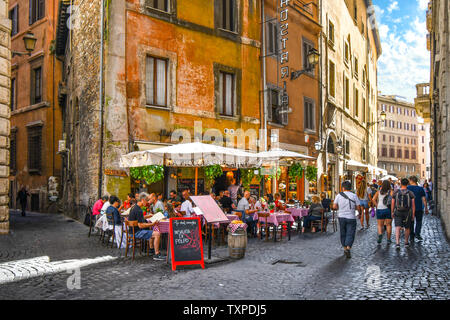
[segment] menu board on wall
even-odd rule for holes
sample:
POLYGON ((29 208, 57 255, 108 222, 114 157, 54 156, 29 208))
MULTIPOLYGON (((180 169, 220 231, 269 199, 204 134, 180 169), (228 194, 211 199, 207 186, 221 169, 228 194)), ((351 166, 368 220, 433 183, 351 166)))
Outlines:
MULTIPOLYGON (((177 190, 178 194, 181 194, 185 189, 189 188, 192 195, 193 194, 195 193, 195 179, 178 179, 177 182, 177 190)), ((204 192, 204 179, 198 179, 197 182, 198 193, 200 193, 204 192)))

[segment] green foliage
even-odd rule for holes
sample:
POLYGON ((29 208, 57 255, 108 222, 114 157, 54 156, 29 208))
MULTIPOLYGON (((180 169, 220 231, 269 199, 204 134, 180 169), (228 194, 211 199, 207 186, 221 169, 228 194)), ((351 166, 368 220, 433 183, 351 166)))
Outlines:
POLYGON ((262 177, 260 173, 260 169, 258 170, 258 174, 255 175, 254 171, 258 169, 240 169, 242 183, 244 187, 245 190, 249 190, 251 182, 255 177, 258 182, 260 182, 262 178, 262 177))
POLYGON ((212 166, 207 166, 204 168, 204 172, 207 184, 213 181, 216 178, 222 175, 223 173, 222 167, 219 165, 210 165, 212 166))
POLYGON ((164 168, 165 167, 161 166, 149 165, 151 166, 144 166, 140 167, 130 168, 130 175, 133 179, 138 180, 142 180, 146 182, 147 184, 151 184, 160 181, 164 179, 164 168))
POLYGON ((307 166, 306 169, 305 176, 308 181, 317 181, 317 175, 318 169, 316 167, 312 166, 307 166))
POLYGON ((303 175, 304 169, 300 163, 295 163, 297 164, 293 164, 289 169, 289 177, 292 178, 297 179, 301 179, 303 175))

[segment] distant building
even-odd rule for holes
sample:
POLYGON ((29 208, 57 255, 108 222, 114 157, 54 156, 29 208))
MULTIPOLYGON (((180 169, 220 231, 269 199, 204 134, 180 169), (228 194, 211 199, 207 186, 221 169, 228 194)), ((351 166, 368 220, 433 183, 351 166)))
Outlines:
POLYGON ((389 175, 393 175, 399 178, 406 177, 413 175, 420 177, 421 171, 419 152, 419 148, 420 140, 419 136, 420 126, 414 105, 402 100, 395 96, 390 96, 378 95, 378 113, 386 112, 386 119, 378 125, 378 167, 387 170, 389 175))

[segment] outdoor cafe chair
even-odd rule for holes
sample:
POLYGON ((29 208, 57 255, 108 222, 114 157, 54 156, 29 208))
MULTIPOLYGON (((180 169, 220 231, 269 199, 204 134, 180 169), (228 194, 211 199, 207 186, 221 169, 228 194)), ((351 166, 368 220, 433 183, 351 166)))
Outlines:
POLYGON ((270 213, 266 212, 260 212, 258 213, 260 228, 260 238, 262 241, 262 230, 264 229, 266 237, 266 240, 268 240, 269 234, 269 226, 267 220, 267 219, 270 215, 270 213), (263 226, 264 223, 264 228, 263 226), (261 219, 262 218, 264 219, 261 219))
POLYGON ((135 236, 135 228, 138 227, 138 221, 131 221, 125 220, 126 234, 126 246, 125 257, 127 257, 128 250, 131 244, 132 248, 132 258, 134 261, 135 252, 135 248, 137 247, 142 250, 143 246, 142 239, 136 239, 135 236), (132 230, 130 234, 129 230, 130 226, 132 230))
POLYGON ((112 214, 108 213, 106 213, 106 217, 108 222, 108 225, 112 225, 112 229, 109 229, 105 231, 105 233, 107 237, 107 245, 110 238, 112 241, 111 249, 112 247, 113 249, 115 237, 115 228, 116 226, 114 222, 114 218, 112 214))

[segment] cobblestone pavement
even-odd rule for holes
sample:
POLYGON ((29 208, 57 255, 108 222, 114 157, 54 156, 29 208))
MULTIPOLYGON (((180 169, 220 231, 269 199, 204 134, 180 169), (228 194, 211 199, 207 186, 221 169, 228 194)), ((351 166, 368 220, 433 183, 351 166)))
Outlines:
MULTIPOLYGON (((154 261, 148 257, 125 258, 119 250, 102 245, 96 236, 87 238, 87 227, 64 216, 30 213, 24 218, 14 211, 11 215, 11 234, 0 238, 0 274, 16 274, 16 281, 0 284, 0 299, 222 299, 450 299, 450 285, 449 269, 450 247, 445 238, 439 219, 433 216, 425 216, 422 234, 424 241, 398 251, 384 239, 381 245, 376 244, 376 221, 372 217, 370 230, 358 231, 350 260, 345 258, 339 244, 338 232, 294 235, 290 242, 285 239, 278 243, 249 239, 245 259, 208 265, 205 270, 195 266, 181 268, 174 271, 163 261, 154 261), (50 268, 39 275, 21 281, 24 272, 17 269, 24 264, 22 259, 32 259, 44 269, 48 266, 79 262, 82 258, 80 290, 67 285, 72 276, 63 268, 56 270, 50 268), (292 263, 274 263, 283 259, 292 263)), ((213 256, 227 256, 227 247, 214 247, 213 256)))

